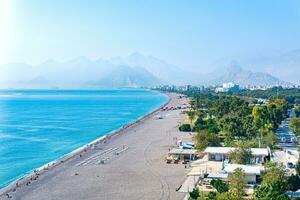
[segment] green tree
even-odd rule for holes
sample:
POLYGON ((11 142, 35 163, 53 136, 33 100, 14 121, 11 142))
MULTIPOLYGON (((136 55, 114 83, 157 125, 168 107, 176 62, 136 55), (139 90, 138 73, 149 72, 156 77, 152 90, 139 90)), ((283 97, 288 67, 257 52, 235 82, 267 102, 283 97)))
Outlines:
POLYGON ((246 137, 246 133, 243 131, 242 126, 243 126, 242 122, 241 117, 237 116, 226 116, 220 121, 222 129, 225 133, 226 133, 227 137, 233 139, 234 137, 243 138, 241 137, 246 137))
POLYGON ((263 106, 254 106, 252 112, 253 119, 253 123, 257 130, 259 130, 263 128, 264 128, 265 125, 267 120, 267 111, 265 107, 263 106))
POLYGON ((233 196, 233 194, 229 192, 224 192, 226 193, 221 193, 217 195, 217 200, 241 200, 236 198, 238 197, 233 196))
POLYGON ((281 200, 290 199, 285 195, 286 189, 287 191, 288 182, 287 178, 285 174, 283 165, 279 165, 275 163, 269 162, 265 164, 265 171, 262 177, 262 181, 261 185, 256 188, 253 195, 255 200, 267 200, 272 199, 277 200, 281 200))
POLYGON ((236 168, 233 173, 229 175, 229 191, 232 195, 234 197, 237 199, 243 199, 243 197, 245 194, 246 180, 246 176, 244 172, 241 168, 236 168))
POLYGON ((270 103, 274 103, 276 106, 276 108, 281 115, 278 119, 279 120, 278 122, 280 123, 282 121, 286 114, 288 109, 288 105, 286 100, 281 98, 280 99, 278 98, 274 100, 273 101, 272 99, 270 103))
POLYGON ((276 137, 274 133, 274 132, 266 130, 262 132, 264 133, 262 134, 263 136, 261 140, 262 145, 263 147, 267 147, 270 146, 268 147, 273 148, 276 143, 276 137))
POLYGON ((296 190, 300 189, 300 177, 297 175, 292 175, 289 177, 288 178, 287 183, 288 181, 287 189, 293 192, 298 191, 296 190))
POLYGON ((200 197, 200 192, 198 188, 197 187, 193 189, 193 191, 189 193, 189 200, 197 200, 198 197, 200 197))
POLYGON ((206 125, 207 125, 206 121, 201 117, 198 117, 196 121, 195 120, 194 128, 197 132, 198 131, 206 129, 206 125))
POLYGON ((287 179, 286 175, 284 171, 284 167, 285 166, 281 165, 271 162, 267 162, 265 166, 265 171, 262 177, 262 185, 272 184, 283 183, 280 185, 286 185, 287 181, 287 179))
POLYGON ((295 167, 296 173, 299 177, 300 174, 300 159, 299 159, 295 167))
POLYGON ((206 194, 205 200, 216 200, 217 198, 217 193, 215 192, 210 191, 207 195, 206 194))
POLYGON ((211 146, 220 146, 220 142, 218 137, 214 134, 209 133, 207 130, 200 130, 193 138, 193 139, 196 145, 196 149, 203 151, 206 147, 211 146))
POLYGON ((296 117, 300 117, 300 106, 295 106, 294 110, 296 117))
POLYGON ((196 116, 196 112, 194 111, 188 111, 187 114, 190 121, 190 124, 193 131, 193 121, 195 120, 196 116))
POLYGON ((190 124, 183 124, 179 126, 179 130, 184 132, 188 132, 192 131, 191 126, 190 124))
POLYGON ((217 179, 213 179, 210 183, 217 191, 218 192, 220 193, 227 192, 229 189, 228 183, 225 182, 221 180, 217 179))
POLYGON ((285 190, 285 186, 281 184, 283 183, 278 182, 278 183, 267 184, 261 185, 256 188, 255 188, 253 196, 254 200, 289 200, 289 198, 284 194, 285 190))
POLYGON ((206 127, 208 131, 208 132, 216 134, 219 133, 220 129, 219 128, 216 120, 212 118, 209 118, 206 122, 206 127))
POLYGON ((246 117, 242 118, 242 125, 243 123, 242 129, 246 135, 247 139, 249 139, 256 138, 257 130, 254 126, 254 122, 253 122, 254 120, 252 115, 247 115, 246 117))
POLYGON ((235 163, 240 164, 250 164, 252 160, 253 156, 252 155, 251 149, 247 148, 243 145, 241 145, 241 146, 235 149, 234 151, 230 152, 229 156, 230 160, 231 160, 235 163))
POLYGON ((292 130, 294 134, 298 135, 299 137, 300 133, 300 118, 295 117, 291 119, 289 126, 292 130))

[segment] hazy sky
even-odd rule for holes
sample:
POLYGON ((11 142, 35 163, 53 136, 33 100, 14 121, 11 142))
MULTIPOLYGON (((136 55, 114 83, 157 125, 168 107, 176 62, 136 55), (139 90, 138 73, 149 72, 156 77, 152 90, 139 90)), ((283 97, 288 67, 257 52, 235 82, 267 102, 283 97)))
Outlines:
POLYGON ((80 1, 76 0, 0 0, 0 63, 15 62, 26 62, 32 64, 40 63, 48 59, 66 60, 79 56, 86 56, 90 58, 107 58, 117 56, 125 56, 133 52, 137 52, 162 58, 171 63, 185 67, 190 66, 195 67, 229 58, 245 60, 252 57, 261 57, 300 48, 300 1, 250 0, 228 1, 210 0, 204 1, 196 0, 192 1, 178 0, 135 0, 80 1))

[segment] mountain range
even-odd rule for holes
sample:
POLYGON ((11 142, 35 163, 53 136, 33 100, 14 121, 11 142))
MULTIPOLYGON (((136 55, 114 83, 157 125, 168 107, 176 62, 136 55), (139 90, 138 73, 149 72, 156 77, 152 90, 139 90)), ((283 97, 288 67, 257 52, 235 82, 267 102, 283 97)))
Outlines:
POLYGON ((79 57, 75 59, 64 62, 60 62, 53 60, 49 60, 39 65, 30 65, 22 63, 11 63, 0 66, 0 88, 36 88, 34 89, 43 88, 111 88, 132 87, 136 88, 141 87, 150 87, 165 84, 183 85, 187 84, 198 85, 217 85, 226 82, 233 82, 242 86, 251 85, 289 85, 290 83, 281 80, 267 73, 259 72, 254 72, 244 69, 236 62, 228 64, 226 68, 219 69, 209 74, 203 74, 199 71, 190 71, 168 63, 152 56, 145 56, 139 53, 134 53, 126 57, 115 57, 107 60, 101 59, 95 60, 91 60, 85 57, 79 57))
POLYGON ((255 72, 248 70, 242 68, 238 63, 234 62, 231 62, 225 70, 222 69, 216 70, 208 75, 211 79, 205 83, 207 84, 212 85, 219 85, 223 83, 230 82, 232 82, 238 84, 242 86, 265 86, 272 85, 274 86, 279 85, 284 86, 293 85, 290 83, 282 80, 276 77, 271 75, 268 73, 259 72, 255 72))

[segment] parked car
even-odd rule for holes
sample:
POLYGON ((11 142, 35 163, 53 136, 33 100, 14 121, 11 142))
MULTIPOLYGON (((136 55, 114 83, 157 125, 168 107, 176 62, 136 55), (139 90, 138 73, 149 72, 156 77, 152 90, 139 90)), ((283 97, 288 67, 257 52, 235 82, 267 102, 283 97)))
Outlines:
POLYGON ((295 168, 295 165, 293 163, 289 162, 287 163, 287 167, 291 169, 291 168, 295 168))

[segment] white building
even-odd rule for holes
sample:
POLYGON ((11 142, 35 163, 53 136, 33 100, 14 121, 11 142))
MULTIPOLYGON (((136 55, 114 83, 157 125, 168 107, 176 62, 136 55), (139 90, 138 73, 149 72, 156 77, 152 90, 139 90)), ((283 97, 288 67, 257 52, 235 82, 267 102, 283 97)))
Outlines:
POLYGON ((227 82, 229 83, 224 83, 223 82, 222 87, 219 87, 215 89, 215 92, 234 92, 239 90, 240 88, 238 84, 235 84, 231 82, 227 82))
MULTIPOLYGON (((229 160, 229 154, 235 150, 237 149, 234 147, 207 147, 204 151, 208 156, 208 160, 211 161, 220 161, 229 160)), ((251 148, 251 150, 253 158, 253 163, 259 164, 264 162, 265 159, 268 155, 269 157, 269 152, 267 148, 251 148)))
POLYGON ((228 174, 229 177, 236 169, 240 168, 244 172, 246 176, 246 180, 248 184, 253 184, 257 183, 260 178, 261 174, 261 167, 256 165, 246 165, 232 164, 228 164, 224 167, 223 171, 228 174))

